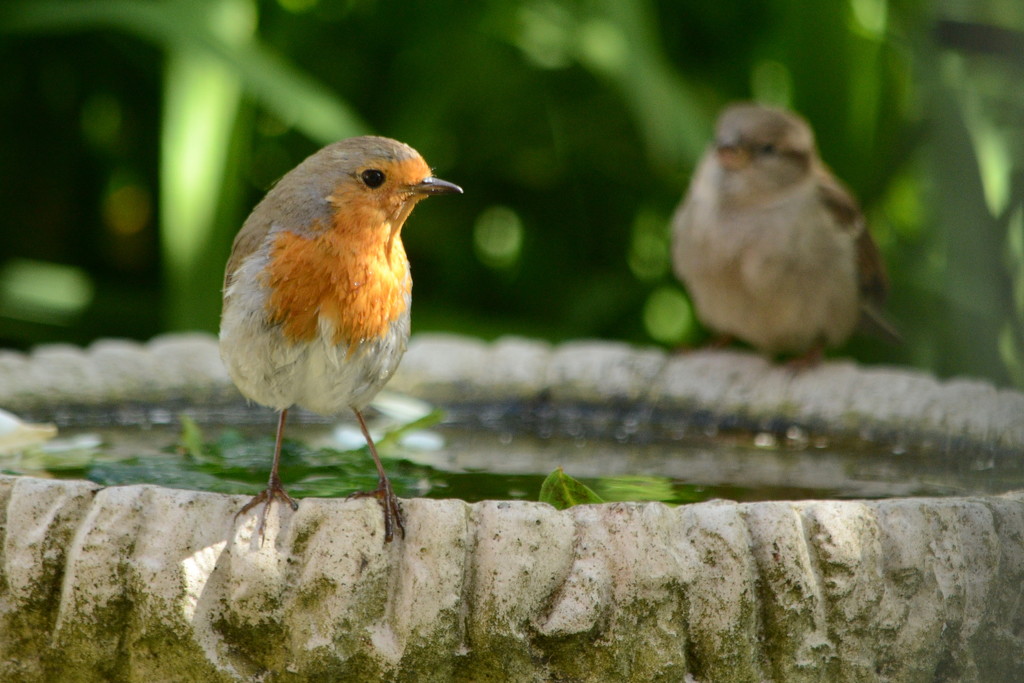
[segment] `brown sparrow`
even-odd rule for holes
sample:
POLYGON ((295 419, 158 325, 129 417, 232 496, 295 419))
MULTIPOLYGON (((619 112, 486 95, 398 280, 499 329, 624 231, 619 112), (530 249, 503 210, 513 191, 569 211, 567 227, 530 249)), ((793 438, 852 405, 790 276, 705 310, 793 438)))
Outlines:
POLYGON ((806 354, 809 359, 818 359, 824 347, 841 346, 858 326, 893 341, 900 336, 879 312, 889 286, 882 261, 855 200, 820 159, 812 130, 802 118, 785 110, 741 103, 727 108, 717 121, 715 141, 700 161, 686 196, 673 217, 673 269, 689 291, 698 316, 706 326, 723 335, 740 339, 768 354, 806 354))

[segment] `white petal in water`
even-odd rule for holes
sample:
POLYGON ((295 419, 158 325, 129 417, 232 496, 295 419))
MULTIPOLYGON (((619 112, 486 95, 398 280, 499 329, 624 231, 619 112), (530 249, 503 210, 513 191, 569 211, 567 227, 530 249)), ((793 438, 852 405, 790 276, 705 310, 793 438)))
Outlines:
POLYGON ((413 422, 426 416, 433 411, 433 407, 430 403, 401 394, 385 390, 380 392, 370 404, 382 414, 402 424, 413 422))
POLYGON ((25 423, 16 416, 6 411, 0 410, 0 454, 8 454, 17 452, 31 446, 43 443, 55 437, 58 429, 52 424, 37 424, 25 423))

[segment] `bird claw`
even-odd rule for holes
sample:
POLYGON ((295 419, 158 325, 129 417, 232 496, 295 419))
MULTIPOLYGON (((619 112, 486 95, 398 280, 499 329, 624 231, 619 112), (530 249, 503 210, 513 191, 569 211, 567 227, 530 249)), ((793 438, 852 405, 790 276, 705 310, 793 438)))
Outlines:
POLYGON ((405 534, 404 519, 399 499, 395 495, 390 482, 387 478, 379 479, 378 487, 372 491, 362 492, 355 492, 349 495, 347 499, 372 497, 377 499, 380 503, 383 511, 384 521, 384 539, 386 543, 393 540, 395 527, 404 539, 405 534))
POLYGON ((265 521, 268 510, 275 499, 287 504, 293 511, 297 511, 299 506, 298 502, 286 493, 280 482, 272 482, 268 487, 255 496, 235 514, 235 519, 251 510, 263 502, 264 506, 261 512, 257 532, 260 538, 261 546, 264 539, 265 521))

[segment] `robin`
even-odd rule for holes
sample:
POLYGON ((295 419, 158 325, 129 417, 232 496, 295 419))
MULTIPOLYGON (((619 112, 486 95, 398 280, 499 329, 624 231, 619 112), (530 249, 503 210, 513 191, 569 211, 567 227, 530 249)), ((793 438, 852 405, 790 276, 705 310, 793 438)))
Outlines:
POLYGON ((246 398, 279 411, 275 448, 267 487, 240 510, 238 516, 264 502, 258 531, 262 539, 266 513, 275 498, 296 510, 299 504, 286 493, 279 476, 281 445, 289 408, 295 405, 322 415, 336 415, 347 408, 354 412, 378 472, 377 489, 352 495, 377 497, 383 508, 385 542, 392 541, 396 527, 404 536, 403 515, 361 412, 393 374, 405 351, 410 331, 411 279, 408 260, 401 239, 401 229, 416 204, 428 195, 462 193, 459 186, 435 177, 419 153, 407 145, 385 137, 365 136, 342 140, 317 151, 280 179, 251 213, 234 240, 225 274, 219 343, 221 356, 235 385, 246 398))
POLYGON ((787 110, 741 103, 727 108, 717 120, 715 141, 700 161, 690 186, 673 219, 672 259, 675 272, 690 293, 698 317, 710 328, 723 335, 738 338, 768 354, 804 354, 797 362, 815 363, 825 347, 842 345, 858 326, 888 340, 899 341, 899 334, 880 312, 889 286, 883 263, 856 200, 821 161, 811 127, 802 118, 787 110))

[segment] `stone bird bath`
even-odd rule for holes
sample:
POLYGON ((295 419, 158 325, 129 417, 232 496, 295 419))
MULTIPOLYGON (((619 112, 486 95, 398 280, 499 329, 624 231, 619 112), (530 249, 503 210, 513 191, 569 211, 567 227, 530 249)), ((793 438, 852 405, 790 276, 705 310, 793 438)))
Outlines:
MULTIPOLYGON (((104 487, 88 482, 2 476, 0 488, 0 681, 300 681, 307 680, 504 681, 823 681, 1024 680, 1024 492, 1003 492, 953 497, 739 503, 716 501, 671 507, 660 503, 612 503, 559 510, 530 502, 406 499, 406 538, 385 546, 376 501, 305 498, 296 513, 273 507, 262 547, 254 537, 255 518, 232 517, 247 498, 140 485, 104 487)), ((471 414, 475 405, 577 405, 610 406, 653 422, 753 431, 799 425, 812 432, 930 448, 942 460, 962 459, 1020 471, 1024 457, 1024 395, 976 381, 939 382, 918 372, 832 361, 798 376, 746 353, 709 351, 675 356, 603 341, 553 345, 514 338, 488 343, 450 336, 417 336, 390 388, 471 414)), ((177 334, 142 344, 103 340, 86 349, 51 345, 26 354, 0 353, 0 407, 59 422, 106 408, 127 419, 143 405, 212 406, 239 400, 220 363, 213 337, 177 334)))

